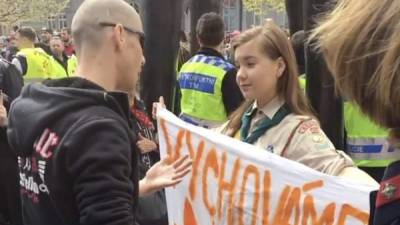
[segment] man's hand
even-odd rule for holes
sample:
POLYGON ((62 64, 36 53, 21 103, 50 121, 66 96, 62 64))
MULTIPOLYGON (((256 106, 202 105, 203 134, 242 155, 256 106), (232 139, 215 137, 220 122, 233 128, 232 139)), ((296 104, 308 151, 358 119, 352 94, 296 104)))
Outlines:
POLYGON ((142 154, 154 151, 156 151, 158 147, 156 143, 153 141, 144 137, 139 133, 139 140, 136 144, 142 154))
POLYGON ((152 166, 147 172, 145 177, 139 183, 139 195, 141 196, 153 193, 167 187, 170 187, 179 184, 187 174, 191 171, 192 161, 188 155, 186 155, 178 159, 171 163, 169 158, 164 159, 152 166))
POLYGON ((7 112, 5 107, 3 103, 3 94, 0 90, 0 127, 6 127, 8 124, 7 112))

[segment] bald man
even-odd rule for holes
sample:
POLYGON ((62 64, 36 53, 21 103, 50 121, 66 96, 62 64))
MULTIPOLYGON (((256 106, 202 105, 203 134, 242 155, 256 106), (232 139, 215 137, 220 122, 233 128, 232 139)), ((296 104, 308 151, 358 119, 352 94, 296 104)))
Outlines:
POLYGON ((8 136, 10 144, 19 157, 20 181, 24 223, 31 225, 106 225, 130 225, 135 223, 134 212, 138 194, 147 194, 165 187, 177 184, 190 169, 192 163, 184 156, 171 164, 163 160, 148 171, 146 177, 139 182, 138 180, 136 139, 129 126, 129 107, 127 93, 134 93, 139 73, 144 62, 142 47, 144 38, 142 24, 136 11, 128 4, 122 0, 85 0, 77 11, 72 21, 72 32, 75 42, 79 65, 76 72, 77 77, 49 81, 45 84, 31 84, 26 87, 20 97, 13 105, 10 112, 8 136))

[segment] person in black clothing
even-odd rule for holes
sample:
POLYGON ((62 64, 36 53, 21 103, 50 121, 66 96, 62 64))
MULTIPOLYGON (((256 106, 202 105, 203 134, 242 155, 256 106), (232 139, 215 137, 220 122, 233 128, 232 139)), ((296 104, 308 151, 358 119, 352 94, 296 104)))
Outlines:
MULTIPOLYGON (((140 152, 139 159, 139 174, 140 180, 144 178, 148 170, 156 163, 160 160, 158 144, 155 127, 146 110, 144 102, 137 97, 132 96, 130 98, 131 108, 131 112, 133 116, 132 125, 133 130, 138 137, 136 144, 140 152)), ((139 198, 136 214, 137 218, 137 223, 140 225, 168 225, 168 216, 165 195, 164 191, 162 190, 149 195, 139 198)))
POLYGON ((36 48, 40 48, 47 54, 51 56, 52 55, 52 51, 51 50, 50 45, 46 45, 46 44, 40 42, 36 42, 35 44, 34 42, 34 47, 36 48))
POLYGON ((200 50, 187 62, 182 66, 178 78, 179 88, 176 93, 181 93, 180 97, 181 119, 192 124, 208 128, 212 128, 217 127, 227 121, 229 114, 235 110, 243 101, 243 97, 236 82, 236 70, 234 66, 226 60, 221 53, 223 48, 224 34, 224 23, 222 17, 214 13, 206 13, 200 17, 197 23, 196 30, 197 37, 200 45, 200 50))
POLYGON ((48 55, 52 55, 52 52, 50 46, 50 41, 52 37, 53 33, 53 30, 49 28, 43 27, 41 31, 40 40, 40 42, 35 43, 35 47, 40 48, 42 48, 48 55))
POLYGON ((4 56, 4 57, 7 61, 11 62, 16 55, 19 50, 17 46, 17 42, 15 36, 10 35, 10 37, 8 39, 8 44, 5 51, 4 56))
POLYGON ((131 131, 129 105, 127 93, 134 92, 141 66, 144 62, 142 46, 143 32, 142 24, 136 11, 123 0, 85 0, 74 16, 72 24, 72 32, 79 62, 77 69, 77 77, 46 81, 44 84, 36 83, 25 86, 20 97, 14 101, 9 114, 8 139, 11 147, 17 154, 19 163, 23 222, 30 225, 53 225, 57 224, 76 225, 135 225, 135 209, 139 195, 145 195, 179 183, 190 170, 191 162, 188 156, 184 156, 171 163, 165 158, 148 170, 145 178, 139 181, 138 174, 138 151, 136 147, 137 136, 131 131))
POLYGON ((334 78, 336 86, 348 100, 353 101, 359 105, 361 110, 379 125, 390 130, 389 141, 394 148, 390 150, 394 158, 392 163, 387 167, 378 191, 371 193, 371 200, 370 225, 400 225, 400 53, 399 0, 370 0, 366 1, 352 0, 339 0, 336 7, 316 29, 311 38, 316 38, 334 78))
POLYGON ((305 74, 305 53, 304 49, 305 39, 305 35, 304 30, 300 30, 300 31, 295 32, 291 37, 290 39, 295 53, 296 59, 297 60, 299 73, 300 75, 305 74))
POLYGON ((45 44, 45 45, 49 46, 50 42, 51 39, 53 34, 53 30, 49 28, 45 27, 43 27, 41 31, 41 33, 40 42, 45 44))
POLYGON ((0 36, 0 59, 3 58, 5 58, 6 52, 7 42, 5 36, 0 36))
POLYGON ((0 181, 0 224, 22 225, 22 218, 19 191, 19 180, 17 158, 14 152, 10 148, 7 138, 6 131, 8 121, 7 120, 7 112, 12 102, 19 94, 23 85, 22 76, 12 64, 0 58, 0 173, 0 177, 5 178, 0 181))

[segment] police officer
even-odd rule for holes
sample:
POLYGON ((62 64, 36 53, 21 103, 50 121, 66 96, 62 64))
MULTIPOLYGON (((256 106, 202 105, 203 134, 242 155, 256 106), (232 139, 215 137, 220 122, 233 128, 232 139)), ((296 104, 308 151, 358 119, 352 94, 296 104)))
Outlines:
POLYGON ((20 50, 12 61, 12 62, 17 68, 24 77, 25 83, 29 83, 39 81, 50 78, 53 72, 51 56, 47 54, 40 48, 35 48, 34 43, 36 39, 36 34, 32 27, 22 27, 17 31, 16 35, 17 45, 20 50))
POLYGON ((224 35, 224 26, 223 19, 215 13, 205 13, 199 20, 196 28, 197 36, 201 49, 188 62, 183 65, 178 76, 179 87, 181 92, 181 118, 186 121, 193 124, 205 127, 216 127, 220 125, 228 119, 228 114, 235 110, 240 104, 243 98, 235 81, 236 74, 236 70, 234 66, 225 60, 221 53, 223 45, 224 35))
POLYGON ((358 167, 366 172, 376 180, 380 182, 386 167, 397 158, 400 158, 400 151, 395 151, 393 147, 389 143, 387 139, 388 135, 388 130, 379 126, 370 120, 367 116, 362 113, 357 105, 348 101, 344 102, 344 123, 346 131, 346 151, 352 158, 358 167))
MULTIPOLYGON (((389 141, 394 147, 396 152, 400 152, 400 99, 399 95, 400 79, 400 54, 398 46, 400 46, 399 29, 400 14, 398 13, 399 5, 398 0, 370 0, 366 1, 352 0, 339 0, 335 9, 326 18, 314 32, 312 36, 317 38, 333 76, 337 87, 348 99, 357 103, 362 111, 380 126, 389 128, 389 141)), ((380 185, 380 190, 371 194, 371 203, 370 224, 377 225, 400 225, 400 157, 396 154, 395 162, 388 165, 380 185)))

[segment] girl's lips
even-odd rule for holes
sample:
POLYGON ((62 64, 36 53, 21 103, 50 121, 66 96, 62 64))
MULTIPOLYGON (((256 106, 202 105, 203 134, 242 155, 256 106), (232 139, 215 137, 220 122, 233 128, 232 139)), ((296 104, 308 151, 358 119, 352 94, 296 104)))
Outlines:
POLYGON ((243 88, 247 88, 251 87, 251 84, 240 84, 240 87, 243 88))

